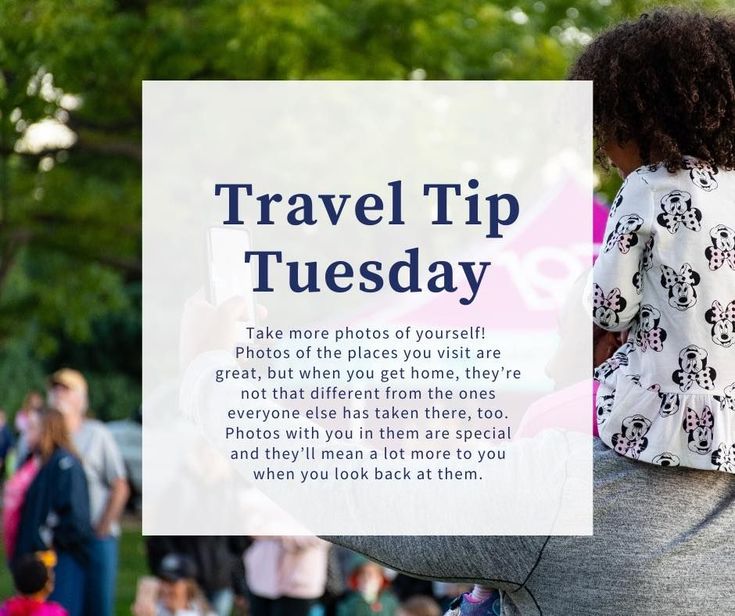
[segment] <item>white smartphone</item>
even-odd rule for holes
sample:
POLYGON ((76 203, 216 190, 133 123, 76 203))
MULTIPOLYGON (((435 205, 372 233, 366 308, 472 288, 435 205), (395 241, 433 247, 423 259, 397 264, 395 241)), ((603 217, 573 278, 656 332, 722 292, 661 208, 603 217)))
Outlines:
POLYGON ((232 297, 244 297, 247 302, 248 316, 247 323, 256 324, 256 312, 253 285, 252 265, 245 262, 245 253, 252 248, 251 235, 249 230, 244 227, 220 227, 214 226, 209 229, 207 238, 208 248, 208 301, 217 307, 232 297))

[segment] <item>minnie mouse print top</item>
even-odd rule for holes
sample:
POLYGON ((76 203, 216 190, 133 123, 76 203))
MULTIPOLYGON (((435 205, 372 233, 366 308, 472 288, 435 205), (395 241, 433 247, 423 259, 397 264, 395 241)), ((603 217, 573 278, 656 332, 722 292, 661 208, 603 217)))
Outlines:
POLYGON ((595 377, 600 383, 595 406, 600 438, 620 455, 660 465, 681 466, 735 473, 735 171, 723 171, 687 156, 684 168, 671 174, 663 165, 644 166, 627 176, 611 207, 603 245, 593 269, 593 314, 595 323, 608 331, 629 330, 627 341, 607 360, 595 369, 595 377))

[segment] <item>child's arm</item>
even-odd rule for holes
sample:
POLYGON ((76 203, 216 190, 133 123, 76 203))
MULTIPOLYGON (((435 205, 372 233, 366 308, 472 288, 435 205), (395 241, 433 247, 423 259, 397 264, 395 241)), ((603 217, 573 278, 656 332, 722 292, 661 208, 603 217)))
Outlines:
POLYGON ((626 337, 627 331, 619 332, 611 332, 594 325, 593 340, 593 367, 598 366, 613 355, 618 348, 624 343, 626 337))
POLYGON ((593 269, 593 318, 596 325, 608 331, 621 331, 628 328, 637 315, 642 293, 644 268, 652 247, 653 193, 643 176, 635 172, 629 175, 615 198, 606 227, 605 240, 593 269))

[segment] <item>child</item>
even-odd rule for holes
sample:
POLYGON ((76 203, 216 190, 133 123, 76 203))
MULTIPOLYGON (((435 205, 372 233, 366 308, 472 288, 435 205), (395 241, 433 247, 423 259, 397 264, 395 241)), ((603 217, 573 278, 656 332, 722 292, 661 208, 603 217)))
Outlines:
POLYGON ((26 554, 19 558, 13 569, 14 584, 18 594, 4 603, 0 608, 0 616, 68 616, 67 612, 61 605, 46 600, 54 588, 53 568, 56 564, 55 552, 50 551, 26 554))
POLYGON ((157 578, 145 577, 139 580, 136 599, 131 611, 134 616, 215 616, 196 581, 197 568, 193 560, 187 555, 176 553, 169 553, 161 560, 157 573, 157 578))
MULTIPOLYGON (((593 314, 596 327, 596 350, 617 341, 606 332, 618 332, 620 347, 594 371, 599 385, 596 410, 600 438, 620 455, 663 466, 680 466, 735 473, 735 170, 735 22, 724 18, 675 10, 661 10, 610 29, 587 47, 572 70, 571 79, 594 81, 594 132, 601 151, 626 178, 610 209, 604 243, 593 269, 593 314)), ((477 585, 471 595, 464 595, 452 613, 490 615, 497 600, 491 590, 477 585)))
POLYGON ((620 348, 596 369, 598 426, 601 439, 621 455, 660 465, 735 472, 735 356, 731 347, 735 342, 735 98, 735 24, 725 19, 678 11, 658 11, 633 23, 624 23, 596 39, 579 58, 572 78, 594 80, 595 126, 597 142, 626 179, 611 207, 604 244, 593 270, 593 313, 596 326, 611 332, 627 331, 627 338, 620 348))
POLYGON ((337 616, 395 616, 398 608, 398 602, 393 593, 386 589, 388 584, 382 566, 356 553, 352 558, 349 568, 349 585, 353 590, 346 595, 337 605, 337 616))

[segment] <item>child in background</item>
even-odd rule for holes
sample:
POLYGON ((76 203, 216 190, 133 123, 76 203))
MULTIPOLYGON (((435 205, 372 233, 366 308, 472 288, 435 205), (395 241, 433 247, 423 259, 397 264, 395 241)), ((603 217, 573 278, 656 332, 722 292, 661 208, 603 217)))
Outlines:
POLYGON ((349 569, 349 585, 353 590, 346 595, 337 605, 337 616, 397 616, 398 602, 394 595, 387 588, 388 582, 384 574, 382 566, 369 560, 363 556, 355 554, 352 559, 349 569))
MULTIPOLYGON (((600 439, 622 456, 664 466, 680 466, 735 473, 735 346, 735 65, 735 20, 667 8, 619 25, 602 34, 586 48, 571 71, 571 79, 594 81, 594 130, 600 157, 610 160, 625 179, 610 209, 604 243, 593 269, 592 300, 596 342, 615 342, 606 332, 620 333, 620 347, 594 371, 599 387, 595 404, 600 439)), ((492 590, 477 586, 471 595, 464 595, 451 614, 490 614, 495 601, 492 590)))
POLYGON ((0 616, 68 616, 68 612, 57 603, 46 601, 54 588, 53 568, 56 564, 56 557, 54 552, 48 551, 27 554, 19 558, 12 571, 15 588, 18 594, 4 603, 0 608, 0 616))
POLYGON ((191 558, 183 554, 172 553, 167 555, 162 559, 157 572, 157 578, 145 577, 139 580, 135 603, 132 607, 132 615, 137 616, 215 616, 196 582, 196 566, 191 558))

